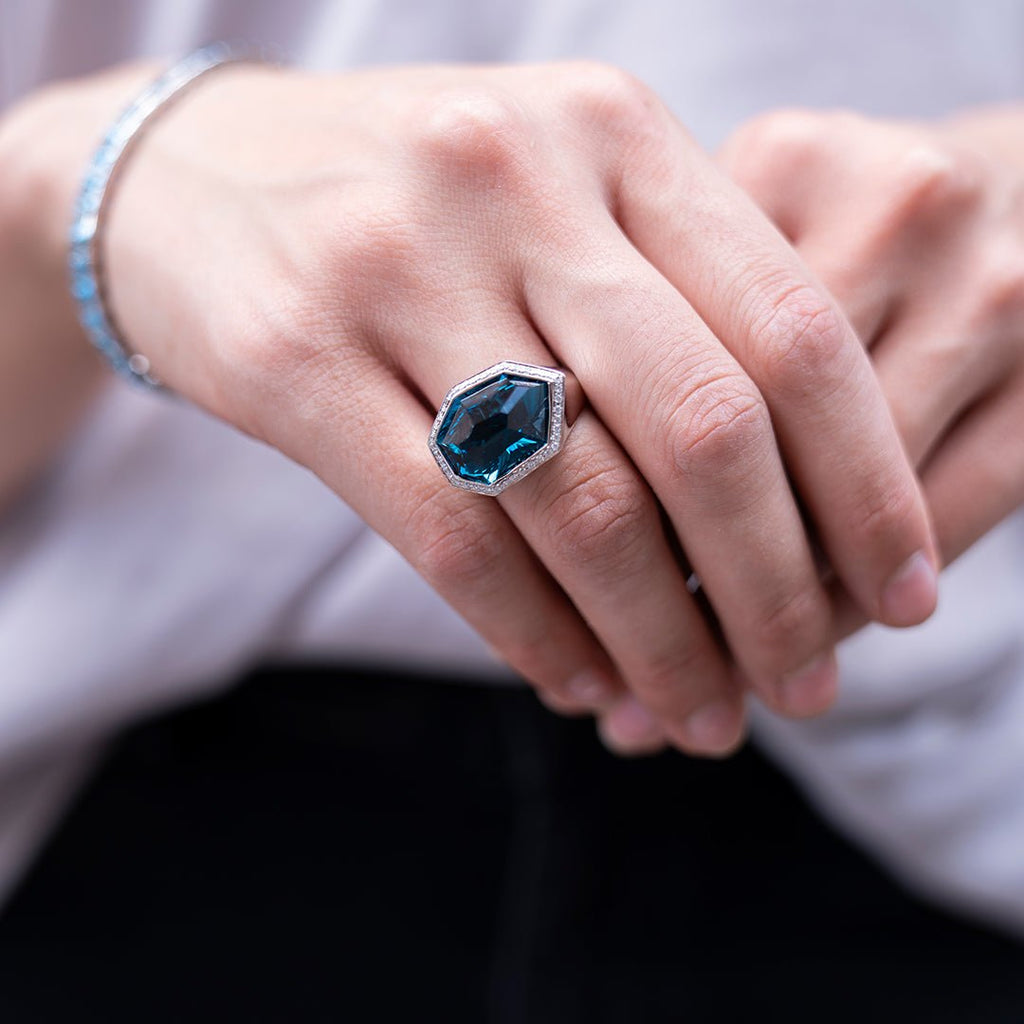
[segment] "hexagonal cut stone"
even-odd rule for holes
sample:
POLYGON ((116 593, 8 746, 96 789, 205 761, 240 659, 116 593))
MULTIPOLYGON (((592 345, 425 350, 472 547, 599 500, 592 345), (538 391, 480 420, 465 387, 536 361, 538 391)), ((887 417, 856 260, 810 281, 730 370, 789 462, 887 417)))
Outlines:
POLYGON ((548 441, 550 411, 547 383, 517 378, 503 374, 454 399, 445 416, 437 435, 437 445, 452 470, 463 479, 492 485, 542 448, 548 441))

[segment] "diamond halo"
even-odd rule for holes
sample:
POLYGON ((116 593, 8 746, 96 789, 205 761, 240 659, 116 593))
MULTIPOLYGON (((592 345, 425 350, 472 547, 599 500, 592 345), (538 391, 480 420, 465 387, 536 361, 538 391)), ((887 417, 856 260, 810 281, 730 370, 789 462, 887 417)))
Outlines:
MULTIPOLYGON (((502 361, 458 383, 449 390, 436 416, 429 438, 429 447, 442 472, 453 486, 485 495, 496 496, 557 454, 563 443, 568 430, 565 414, 566 373, 562 370, 512 361, 502 361), (463 475, 466 471, 453 455, 453 447, 443 434, 449 414, 458 403, 463 403, 461 411, 470 416, 476 409, 472 403, 465 404, 466 399, 494 384, 498 384, 504 376, 512 386, 519 384, 543 384, 546 388, 546 438, 526 457, 506 471, 495 473, 493 483, 463 475)), ((504 458, 509 458, 507 449, 504 458)), ((519 389, 525 394, 527 389, 519 389)))

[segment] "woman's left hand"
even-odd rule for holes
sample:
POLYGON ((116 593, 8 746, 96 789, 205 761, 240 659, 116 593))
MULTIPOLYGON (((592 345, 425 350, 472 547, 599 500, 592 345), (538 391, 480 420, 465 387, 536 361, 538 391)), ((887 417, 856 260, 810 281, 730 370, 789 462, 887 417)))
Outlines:
MULTIPOLYGON (((1001 107, 934 124, 877 121, 846 112, 779 111, 744 124, 717 154, 720 165, 765 211, 844 310, 865 345, 905 445, 923 483, 943 564, 949 563, 1024 503, 1024 110, 1001 107)), ((863 626, 865 617, 835 582, 837 640, 863 626)))
MULTIPOLYGON (((844 310, 867 350, 929 504, 942 563, 948 564, 1024 503, 1024 110, 1002 107, 935 124, 877 121, 847 112, 780 111, 761 116, 742 126, 717 154, 720 165, 761 206, 844 310)), ((837 640, 861 627, 867 620, 835 582, 837 640)))
POLYGON ((763 207, 848 314, 868 351, 930 505, 942 558, 946 565, 1024 503, 1024 109, 1004 108, 932 125, 876 121, 848 113, 779 112, 748 122, 727 143, 718 157, 727 171, 763 207))

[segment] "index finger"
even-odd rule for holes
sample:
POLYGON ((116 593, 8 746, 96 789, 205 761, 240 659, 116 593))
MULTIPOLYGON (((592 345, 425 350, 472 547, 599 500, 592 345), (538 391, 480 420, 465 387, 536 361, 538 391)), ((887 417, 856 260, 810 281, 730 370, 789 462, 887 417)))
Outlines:
POLYGON ((674 121, 654 133, 645 133, 639 145, 662 150, 632 156, 629 175, 623 175, 616 213, 622 228, 641 252, 687 299, 758 386, 767 403, 791 480, 837 573, 868 617, 897 627, 917 624, 932 614, 937 598, 937 555, 923 495, 865 351, 836 304, 781 235, 743 192, 722 176, 674 121))

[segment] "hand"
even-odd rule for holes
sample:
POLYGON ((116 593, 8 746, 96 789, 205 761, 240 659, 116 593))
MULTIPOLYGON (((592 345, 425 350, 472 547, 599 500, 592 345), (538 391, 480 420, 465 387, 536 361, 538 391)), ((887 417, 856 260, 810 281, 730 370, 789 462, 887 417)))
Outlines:
MULTIPOLYGON (((911 458, 924 483, 943 562, 950 562, 1024 502, 1024 111, 1000 108, 933 125, 873 121, 852 114, 776 113, 749 123, 729 141, 719 156, 724 167, 772 217, 845 310, 867 349, 911 458)), ((845 629, 857 625, 855 615, 846 615, 845 629)))
POLYGON ((112 303, 126 336, 170 387, 310 467, 401 551, 510 663, 562 707, 597 709, 611 744, 637 748, 664 735, 686 751, 723 753, 742 735, 742 700, 731 665, 690 594, 662 522, 662 511, 697 572, 735 660, 772 706, 795 715, 818 712, 835 694, 831 606, 817 574, 798 499, 825 553, 865 615, 896 625, 916 624, 931 613, 935 598, 932 541, 922 498, 863 350, 832 300, 748 199, 721 176, 654 97, 624 74, 596 65, 513 69, 420 68, 322 78, 248 66, 218 71, 150 128, 118 184, 108 223, 106 259, 112 303), (449 488, 425 446, 433 410, 453 383, 505 358, 572 368, 590 399, 563 453, 495 501, 449 488))

